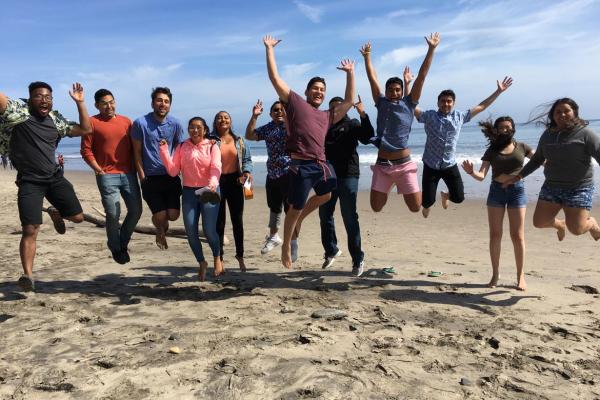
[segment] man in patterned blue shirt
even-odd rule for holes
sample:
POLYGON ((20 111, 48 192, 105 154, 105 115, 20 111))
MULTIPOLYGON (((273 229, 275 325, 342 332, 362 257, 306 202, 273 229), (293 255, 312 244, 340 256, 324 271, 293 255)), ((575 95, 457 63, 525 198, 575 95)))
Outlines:
POLYGON ((429 216, 430 209, 435 202, 438 183, 441 178, 448 188, 448 192, 441 191, 442 207, 447 210, 449 202, 460 203, 464 200, 464 191, 463 182, 455 158, 456 144, 463 124, 468 122, 492 104, 498 96, 510 87, 512 83, 512 78, 506 76, 502 82, 497 81, 497 88, 491 95, 476 106, 465 112, 454 110, 455 94, 452 90, 444 90, 438 96, 438 110, 428 110, 424 111, 417 107, 414 112, 418 122, 423 123, 427 137, 423 157, 422 191, 423 195, 422 206, 422 213, 425 218, 429 216))
POLYGON ((276 101, 271 105, 270 112, 271 122, 256 129, 255 128, 258 117, 263 113, 263 104, 259 99, 253 107, 251 118, 246 129, 245 139, 259 141, 264 140, 267 148, 267 176, 265 186, 268 206, 270 210, 269 227, 270 231, 261 250, 261 254, 266 254, 274 248, 282 243, 282 239, 278 235, 282 211, 287 212, 289 205, 287 201, 288 185, 287 173, 291 158, 285 149, 286 143, 285 111, 281 101, 276 101))

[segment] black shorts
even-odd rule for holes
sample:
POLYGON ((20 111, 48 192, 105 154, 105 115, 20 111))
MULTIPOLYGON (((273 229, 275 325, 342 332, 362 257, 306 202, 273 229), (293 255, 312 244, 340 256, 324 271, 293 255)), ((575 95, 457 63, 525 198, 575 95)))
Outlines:
POLYGON ((179 176, 173 177, 166 175, 159 175, 155 176, 146 176, 144 180, 141 183, 142 196, 153 214, 170 209, 180 210, 180 200, 182 192, 181 182, 179 176))
POLYGON ((25 181, 21 181, 17 183, 18 189, 18 207, 20 220, 22 225, 37 225, 42 224, 42 213, 43 199, 46 198, 60 213, 64 217, 72 217, 83 212, 81 205, 76 195, 72 184, 62 176, 57 178, 53 178, 47 182, 41 183, 37 183, 25 181))
POLYGON ((288 205, 287 198, 289 189, 288 188, 288 184, 289 178, 287 174, 275 179, 267 177, 265 187, 266 190, 267 204, 271 212, 278 214, 285 210, 287 213, 288 205))
POLYGON ((310 190, 314 189, 315 193, 320 196, 332 192, 337 186, 337 181, 334 169, 329 162, 320 162, 309 160, 300 160, 292 159, 288 172, 289 181, 288 185, 288 204, 298 210, 303 209, 308 198, 310 190))

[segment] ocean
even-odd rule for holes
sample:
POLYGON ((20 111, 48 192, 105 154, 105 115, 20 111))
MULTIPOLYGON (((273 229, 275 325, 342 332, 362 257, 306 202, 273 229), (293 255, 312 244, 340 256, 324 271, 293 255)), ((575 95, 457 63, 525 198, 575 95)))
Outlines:
MULTIPOLYGON (((486 147, 487 142, 476 123, 471 122, 463 126, 457 146, 456 157, 459 164, 466 159, 473 161, 477 169, 486 147)), ((65 138, 58 146, 57 153, 64 155, 66 170, 90 170, 80 155, 80 138, 65 138)), ((264 142, 248 142, 254 166, 254 178, 256 186, 263 186, 266 178, 266 166, 267 154, 264 142)), ((377 157, 377 149, 373 146, 360 145, 358 149, 361 168, 361 177, 359 183, 360 190, 369 190, 371 181, 371 172, 370 167, 375 161, 377 157)), ((419 165, 419 182, 421 174, 422 162, 421 160, 426 137, 422 125, 415 122, 413 126, 409 141, 412 157, 419 165)), ((517 124, 515 138, 535 148, 544 128, 531 124, 517 124)), ((479 182, 464 174, 465 194, 466 198, 486 198, 491 176, 491 171, 484 182, 479 182)), ((544 180, 542 167, 526 179, 525 185, 529 201, 534 201, 544 180)), ((597 163, 593 161, 595 168, 594 178, 596 187, 600 188, 600 169, 597 163)), ((590 121, 590 127, 600 134, 600 119, 590 121)), ((597 190, 594 196, 595 203, 600 199, 600 190, 597 190)), ((446 187, 440 180, 440 190, 446 187)))

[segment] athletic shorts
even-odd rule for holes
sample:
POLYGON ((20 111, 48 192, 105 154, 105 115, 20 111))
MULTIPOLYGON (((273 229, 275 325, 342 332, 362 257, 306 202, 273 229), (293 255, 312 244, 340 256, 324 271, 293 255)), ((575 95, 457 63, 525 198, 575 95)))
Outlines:
POLYGON ((412 161, 408 161, 402 164, 388 165, 375 164, 370 167, 373 173, 371 190, 383 193, 389 194, 394 184, 398 194, 411 194, 420 192, 417 177, 417 164, 412 161))
POLYGON ((332 192, 337 186, 337 179, 332 165, 328 162, 319 162, 311 160, 298 160, 292 159, 288 172, 289 181, 288 184, 288 203, 297 210, 304 208, 310 191, 312 188, 317 195, 322 195, 332 192))
POLYGON ((501 183, 494 181, 491 182, 487 202, 487 206, 490 207, 513 208, 525 208, 527 204, 527 198, 525 192, 524 182, 522 180, 505 188, 503 188, 501 183))
POLYGON ((594 192, 595 188, 593 184, 575 188, 563 188, 550 185, 548 183, 544 183, 539 194, 539 199, 550 202, 560 204, 565 207, 591 210, 592 206, 594 192))
POLYGON ((148 206, 153 214, 170 209, 181 210, 180 199, 182 192, 182 188, 180 179, 178 176, 174 177, 167 175, 159 175, 155 176, 147 176, 142 180, 141 185, 142 195, 148 206))
POLYGON ((72 217, 83 212, 81 205, 76 195, 72 184, 63 176, 57 178, 53 178, 46 183, 36 183, 25 181, 17 182, 18 190, 18 207, 20 220, 22 225, 37 225, 42 224, 42 213, 43 199, 46 198, 52 206, 56 208, 63 217, 72 217))

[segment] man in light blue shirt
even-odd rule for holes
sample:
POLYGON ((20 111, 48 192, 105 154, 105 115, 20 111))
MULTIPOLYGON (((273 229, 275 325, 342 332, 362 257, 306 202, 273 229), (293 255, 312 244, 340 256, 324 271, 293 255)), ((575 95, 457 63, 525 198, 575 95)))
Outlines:
POLYGON ((512 78, 506 76, 502 82, 497 81, 497 88, 491 95, 476 106, 465 112, 454 110, 456 94, 451 90, 444 90, 438 96, 438 110, 428 110, 424 111, 417 107, 414 112, 418 122, 423 123, 427 137, 423 157, 422 191, 423 195, 422 208, 422 215, 427 219, 431 206, 435 203, 438 184, 441 178, 448 188, 448 192, 440 191, 443 209, 447 209, 449 202, 460 203, 464 200, 464 188, 461 176, 455 158, 456 144, 463 124, 468 122, 474 117, 492 104, 498 96, 511 86, 512 78))

